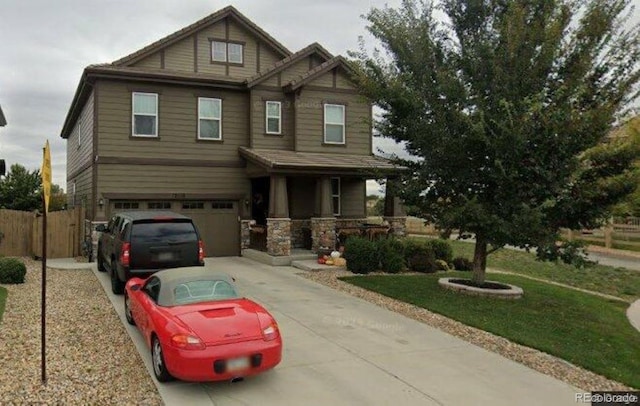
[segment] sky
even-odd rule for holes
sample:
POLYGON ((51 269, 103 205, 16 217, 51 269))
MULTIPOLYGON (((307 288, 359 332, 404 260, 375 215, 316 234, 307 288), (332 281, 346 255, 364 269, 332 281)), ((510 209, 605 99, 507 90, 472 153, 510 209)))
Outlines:
MULTIPOLYGON (((359 36, 364 36, 368 44, 374 45, 374 40, 366 35, 366 21, 361 17, 373 7, 398 6, 401 0, 326 0, 322 1, 294 0, 273 0, 269 1, 247 0, 229 1, 207 0, 0 0, 0 104, 8 123, 6 127, 0 127, 0 159, 7 160, 7 168, 16 162, 32 170, 39 168, 42 161, 42 149, 48 138, 51 147, 53 182, 66 189, 66 141, 60 137, 62 126, 84 67, 91 64, 112 62, 186 26, 228 5, 232 5, 293 52, 317 41, 335 55, 346 55, 347 51, 357 49, 359 36)), ((402 149, 390 140, 374 138, 374 149, 397 153, 402 149)), ((380 187, 374 182, 368 182, 367 193, 377 193, 380 187)))

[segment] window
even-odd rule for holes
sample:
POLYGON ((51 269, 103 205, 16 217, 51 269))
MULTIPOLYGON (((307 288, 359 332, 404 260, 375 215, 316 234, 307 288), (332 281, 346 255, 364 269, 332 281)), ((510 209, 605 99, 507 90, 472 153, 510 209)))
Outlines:
POLYGON ((182 209, 204 209, 204 202, 191 201, 187 201, 182 203, 182 209))
POLYGON ((153 93, 138 93, 134 92, 132 96, 132 108, 133 114, 132 121, 132 136, 151 137, 157 137, 158 119, 158 95, 153 93))
POLYGON ((241 44, 233 43, 229 43, 228 46, 228 61, 229 63, 233 63, 242 64, 243 62, 243 45, 241 44))
POLYGON ((275 101, 266 101, 266 134, 281 134, 281 102, 275 101))
POLYGON ((341 187, 340 182, 340 178, 334 176, 331 180, 332 199, 333 209, 333 215, 341 215, 341 208, 340 189, 341 187))
POLYGON ((221 99, 207 98, 198 98, 198 112, 199 117, 198 124, 198 139, 213 140, 222 140, 221 127, 221 99))
POLYGON ((171 202, 163 201, 159 202, 148 202, 147 207, 148 205, 148 209, 152 209, 161 210, 171 209, 171 202))
POLYGON ((214 62, 226 63, 235 64, 243 64, 243 59, 244 45, 240 43, 229 43, 224 41, 212 40, 211 43, 211 60, 214 62))
POLYGON ((157 302, 159 296, 160 290, 160 282, 159 278, 155 277, 150 278, 148 282, 144 285, 143 290, 154 302, 157 302))
POLYGON ((345 105, 329 104, 324 104, 324 142, 334 144, 345 144, 345 105))
POLYGON ((122 202, 118 202, 114 203, 114 208, 123 210, 138 209, 139 207, 139 203, 137 202, 123 201, 122 202))
POLYGON ((233 202, 229 201, 216 201, 212 202, 212 209, 233 209, 233 202))
POLYGON ((212 61, 221 62, 227 62, 227 45, 225 42, 217 41, 212 41, 212 61))

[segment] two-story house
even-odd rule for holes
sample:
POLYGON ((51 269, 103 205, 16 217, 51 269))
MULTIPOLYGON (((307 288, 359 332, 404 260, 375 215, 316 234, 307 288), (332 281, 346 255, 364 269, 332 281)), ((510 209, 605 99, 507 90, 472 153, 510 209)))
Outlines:
MULTIPOLYGON (((358 94, 350 78, 351 66, 341 56, 334 56, 315 42, 294 54, 234 8, 229 6, 113 63, 87 66, 84 70, 60 135, 67 140, 67 186, 70 206, 85 205, 89 220, 105 221, 117 211, 143 209, 170 209, 192 217, 203 235, 208 256, 238 255, 249 243, 252 222, 266 235, 266 250, 272 255, 289 256, 291 248, 311 244, 315 248, 333 245, 335 228, 366 219, 365 180, 397 173, 391 162, 372 154, 371 103, 358 94)), ((391 198, 387 213, 392 227, 402 234, 404 219, 400 217, 399 204, 391 198)))

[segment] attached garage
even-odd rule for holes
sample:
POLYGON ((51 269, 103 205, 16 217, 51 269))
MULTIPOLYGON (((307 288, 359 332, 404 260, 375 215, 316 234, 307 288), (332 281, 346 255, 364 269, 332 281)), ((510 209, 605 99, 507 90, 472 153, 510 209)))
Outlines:
POLYGON ((170 210, 192 218, 197 227, 204 242, 206 256, 239 256, 240 250, 239 201, 229 200, 219 200, 153 201, 111 200, 109 206, 111 215, 118 212, 134 210, 170 210))

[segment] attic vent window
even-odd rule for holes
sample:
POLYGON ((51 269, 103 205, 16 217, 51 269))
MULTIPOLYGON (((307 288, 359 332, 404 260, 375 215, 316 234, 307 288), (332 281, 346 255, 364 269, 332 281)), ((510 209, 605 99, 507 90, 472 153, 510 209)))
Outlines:
POLYGON ((211 58, 212 62, 221 63, 237 64, 239 65, 243 64, 244 45, 243 43, 231 42, 215 40, 211 40, 211 58))

